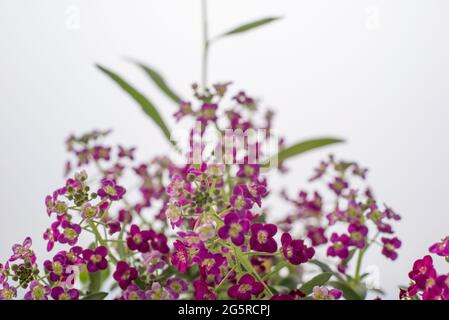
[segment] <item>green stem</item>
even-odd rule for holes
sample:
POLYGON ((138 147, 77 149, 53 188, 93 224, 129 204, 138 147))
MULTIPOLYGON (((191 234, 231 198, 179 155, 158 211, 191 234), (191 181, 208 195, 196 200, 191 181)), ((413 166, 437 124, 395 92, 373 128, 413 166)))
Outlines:
POLYGON ((202 66, 202 86, 204 90, 207 86, 208 62, 209 40, 208 29, 207 8, 207 0, 202 0, 201 4, 202 16, 203 39, 203 45, 202 66))
POLYGON ((358 285, 360 280, 360 275, 362 263, 363 257, 366 250, 367 249, 360 249, 358 254, 356 267, 354 279, 356 285, 358 285))

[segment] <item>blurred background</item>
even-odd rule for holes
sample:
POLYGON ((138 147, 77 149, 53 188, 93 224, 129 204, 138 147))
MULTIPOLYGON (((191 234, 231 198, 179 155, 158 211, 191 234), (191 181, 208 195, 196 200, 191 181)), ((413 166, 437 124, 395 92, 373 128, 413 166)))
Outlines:
MULTIPOLYGON (((281 15, 285 18, 262 29, 216 43, 210 53, 210 81, 234 81, 236 90, 242 88, 278 112, 275 125, 291 142, 315 136, 335 136, 347 139, 347 143, 311 153, 289 162, 289 175, 273 180, 277 189, 286 185, 292 194, 302 188, 317 162, 331 152, 345 159, 354 160, 370 168, 368 179, 379 200, 395 208, 404 218, 396 227, 403 244, 397 262, 386 261, 376 249, 368 255, 366 265, 377 265, 380 272, 380 281, 389 298, 397 298, 397 285, 407 284, 407 274, 414 260, 423 256, 432 243, 449 234, 449 131, 448 127, 449 111, 449 2, 442 0, 338 0, 299 1, 295 0, 209 1, 210 34, 214 35, 247 21, 266 16, 281 15)), ((44 205, 44 196, 63 183, 63 164, 66 159, 64 140, 70 133, 81 133, 95 128, 114 129, 113 137, 108 141, 138 146, 140 157, 148 157, 168 151, 168 147, 160 132, 131 100, 108 79, 94 68, 93 63, 99 62, 117 71, 154 100, 166 120, 173 126, 171 114, 176 110, 136 66, 125 61, 125 57, 134 57, 156 67, 182 96, 190 97, 190 83, 200 80, 201 46, 200 0, 40 0, 0 1, 0 262, 9 258, 11 245, 31 235, 40 261, 47 257, 41 236, 49 222, 44 205)))

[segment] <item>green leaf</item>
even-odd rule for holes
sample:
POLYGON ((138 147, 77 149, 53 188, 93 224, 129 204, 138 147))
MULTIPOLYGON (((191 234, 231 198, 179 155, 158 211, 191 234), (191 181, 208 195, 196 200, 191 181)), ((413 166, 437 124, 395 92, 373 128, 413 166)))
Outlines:
POLYGON ((90 272, 89 275, 89 281, 90 279, 89 287, 88 291, 91 293, 94 293, 99 291, 102 285, 101 272, 97 271, 98 272, 90 272))
POLYGON ((332 276, 333 274, 330 272, 325 272, 316 276, 309 281, 303 284, 300 288, 301 291, 306 295, 308 295, 312 293, 314 287, 317 286, 321 286, 326 284, 332 276))
POLYGON ((329 272, 333 274, 336 278, 340 280, 344 280, 342 276, 337 272, 335 272, 326 264, 322 262, 315 259, 313 259, 309 261, 309 262, 317 266, 321 269, 322 272, 329 272))
POLYGON ((109 294, 105 292, 98 292, 86 296, 81 299, 82 300, 104 300, 104 298, 109 294))
POLYGON ((133 61, 140 67, 141 67, 150 78, 161 91, 166 94, 167 97, 171 99, 174 103, 178 105, 181 100, 181 98, 168 86, 166 82, 163 78, 155 69, 151 68, 148 66, 136 61, 133 61))
POLYGON ((280 19, 282 17, 267 17, 258 20, 247 23, 244 24, 230 30, 216 37, 215 39, 218 39, 227 36, 234 35, 240 33, 246 32, 256 28, 262 26, 280 19))
POLYGON ((363 298, 353 289, 350 286, 343 282, 338 282, 334 281, 336 282, 330 282, 329 285, 333 286, 333 287, 342 291, 343 293, 344 298, 347 300, 363 300, 363 298))
POLYGON ((163 120, 161 116, 152 102, 136 89, 133 87, 121 77, 117 74, 111 71, 100 65, 96 65, 97 68, 109 77, 125 91, 140 105, 145 113, 152 118, 152 119, 159 127, 167 139, 170 143, 174 144, 170 139, 170 131, 163 120))
POLYGON ((293 145, 282 150, 277 154, 277 158, 279 162, 284 161, 292 157, 302 154, 302 153, 333 144, 340 143, 344 142, 344 140, 333 138, 319 138, 317 139, 313 139, 300 142, 293 145))

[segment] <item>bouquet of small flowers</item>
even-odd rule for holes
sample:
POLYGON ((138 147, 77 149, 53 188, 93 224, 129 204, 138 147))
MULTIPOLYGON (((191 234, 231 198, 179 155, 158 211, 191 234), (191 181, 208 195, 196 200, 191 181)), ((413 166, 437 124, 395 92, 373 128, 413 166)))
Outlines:
MULTIPOLYGON (((23 290, 23 298, 32 300, 119 299, 127 300, 158 299, 266 299, 293 300, 366 299, 370 294, 381 295, 383 291, 368 284, 369 274, 362 271, 363 258, 368 250, 375 248, 389 260, 395 261, 402 242, 395 236, 393 225, 402 218, 392 209, 376 199, 372 190, 366 183, 367 169, 352 161, 344 161, 331 156, 322 161, 311 174, 310 183, 315 188, 300 191, 293 195, 285 190, 280 192, 282 200, 291 205, 291 213, 282 217, 273 214, 265 204, 267 196, 276 192, 270 185, 270 173, 286 174, 286 161, 307 151, 343 141, 332 138, 313 139, 286 146, 284 139, 275 139, 271 129, 274 112, 261 109, 260 101, 241 91, 230 94, 231 83, 207 84, 207 58, 210 45, 220 39, 250 30, 276 20, 272 17, 245 24, 211 39, 206 35, 204 43, 203 85, 193 84, 193 99, 185 100, 173 91, 157 71, 138 62, 153 82, 178 106, 174 116, 177 122, 191 121, 191 126, 184 136, 189 137, 185 148, 171 139, 168 127, 152 102, 116 73, 102 66, 97 67, 129 94, 142 108, 173 146, 173 151, 188 160, 181 164, 168 155, 141 162, 136 160, 136 148, 107 144, 110 131, 96 130, 79 136, 73 135, 65 141, 70 158, 65 167, 66 181, 44 199, 50 223, 43 235, 52 258, 39 263, 33 250, 31 237, 12 247, 13 254, 0 268, 0 299, 13 299, 21 296, 18 291, 23 290), (205 138, 211 134, 220 137, 211 143, 205 138), (274 145, 275 152, 267 152, 267 145, 274 145)), ((411 284, 399 292, 402 299, 449 299, 449 276, 436 273, 430 255, 416 261, 410 274, 411 284)), ((429 248, 431 252, 449 259, 449 237, 429 248)))

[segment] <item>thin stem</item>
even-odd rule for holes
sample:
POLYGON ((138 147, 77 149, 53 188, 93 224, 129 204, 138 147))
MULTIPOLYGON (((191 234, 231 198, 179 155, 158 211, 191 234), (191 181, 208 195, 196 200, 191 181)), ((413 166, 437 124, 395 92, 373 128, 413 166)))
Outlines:
POLYGON ((207 8, 207 0, 201 0, 202 19, 203 37, 203 45, 202 66, 202 86, 204 90, 207 86, 208 64, 209 39, 208 30, 207 8))

